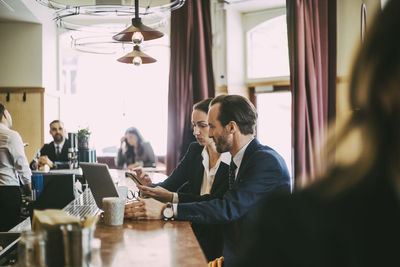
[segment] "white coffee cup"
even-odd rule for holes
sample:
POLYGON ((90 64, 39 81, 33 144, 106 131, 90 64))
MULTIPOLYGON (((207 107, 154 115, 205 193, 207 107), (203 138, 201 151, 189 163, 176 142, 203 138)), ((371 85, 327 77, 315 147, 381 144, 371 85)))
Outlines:
POLYGON ((104 224, 107 225, 111 225, 115 226, 124 224, 123 223, 124 215, 125 199, 123 199, 119 197, 108 197, 102 199, 104 214, 104 224))
POLYGON ((118 186, 117 188, 118 194, 120 198, 126 200, 128 195, 128 187, 126 186, 118 186))

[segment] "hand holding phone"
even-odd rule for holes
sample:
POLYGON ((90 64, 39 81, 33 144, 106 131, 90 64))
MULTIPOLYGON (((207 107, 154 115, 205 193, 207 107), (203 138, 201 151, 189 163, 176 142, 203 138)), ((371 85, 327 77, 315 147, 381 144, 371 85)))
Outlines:
POLYGON ((128 177, 132 179, 136 184, 143 185, 143 184, 133 172, 125 172, 125 177, 128 177))

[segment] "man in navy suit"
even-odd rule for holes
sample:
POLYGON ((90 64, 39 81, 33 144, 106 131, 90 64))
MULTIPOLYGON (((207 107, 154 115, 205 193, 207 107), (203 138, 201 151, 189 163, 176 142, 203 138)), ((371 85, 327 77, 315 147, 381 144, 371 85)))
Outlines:
POLYGON ((283 158, 275 151, 269 147, 261 145, 254 136, 257 117, 257 113, 254 107, 246 98, 236 95, 223 95, 217 97, 213 100, 208 114, 209 134, 215 141, 218 152, 230 152, 232 156, 228 178, 230 188, 224 195, 222 199, 216 199, 200 202, 169 204, 165 204, 152 199, 144 199, 126 206, 125 211, 125 217, 140 219, 168 219, 173 217, 179 220, 185 220, 197 223, 224 224, 224 263, 227 267, 235 260, 235 256, 241 249, 242 242, 247 237, 243 236, 243 228, 252 220, 250 210, 257 206, 261 200, 273 193, 290 193, 290 176, 283 158))

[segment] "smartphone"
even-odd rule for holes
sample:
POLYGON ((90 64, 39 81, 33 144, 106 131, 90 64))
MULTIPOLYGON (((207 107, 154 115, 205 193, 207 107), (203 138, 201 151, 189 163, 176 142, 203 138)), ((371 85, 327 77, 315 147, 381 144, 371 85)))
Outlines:
POLYGON ((125 177, 128 177, 134 180, 137 184, 142 185, 143 185, 142 183, 133 172, 125 172, 125 177))

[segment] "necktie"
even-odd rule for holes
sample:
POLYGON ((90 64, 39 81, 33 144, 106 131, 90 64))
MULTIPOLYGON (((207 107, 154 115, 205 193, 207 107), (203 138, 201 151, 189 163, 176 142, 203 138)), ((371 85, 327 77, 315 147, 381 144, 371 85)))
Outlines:
POLYGON ((232 158, 230 165, 229 166, 229 189, 232 189, 233 185, 235 181, 235 172, 237 167, 234 162, 232 158))
POLYGON ((58 146, 56 146, 56 155, 58 156, 60 153, 60 147, 58 146))

